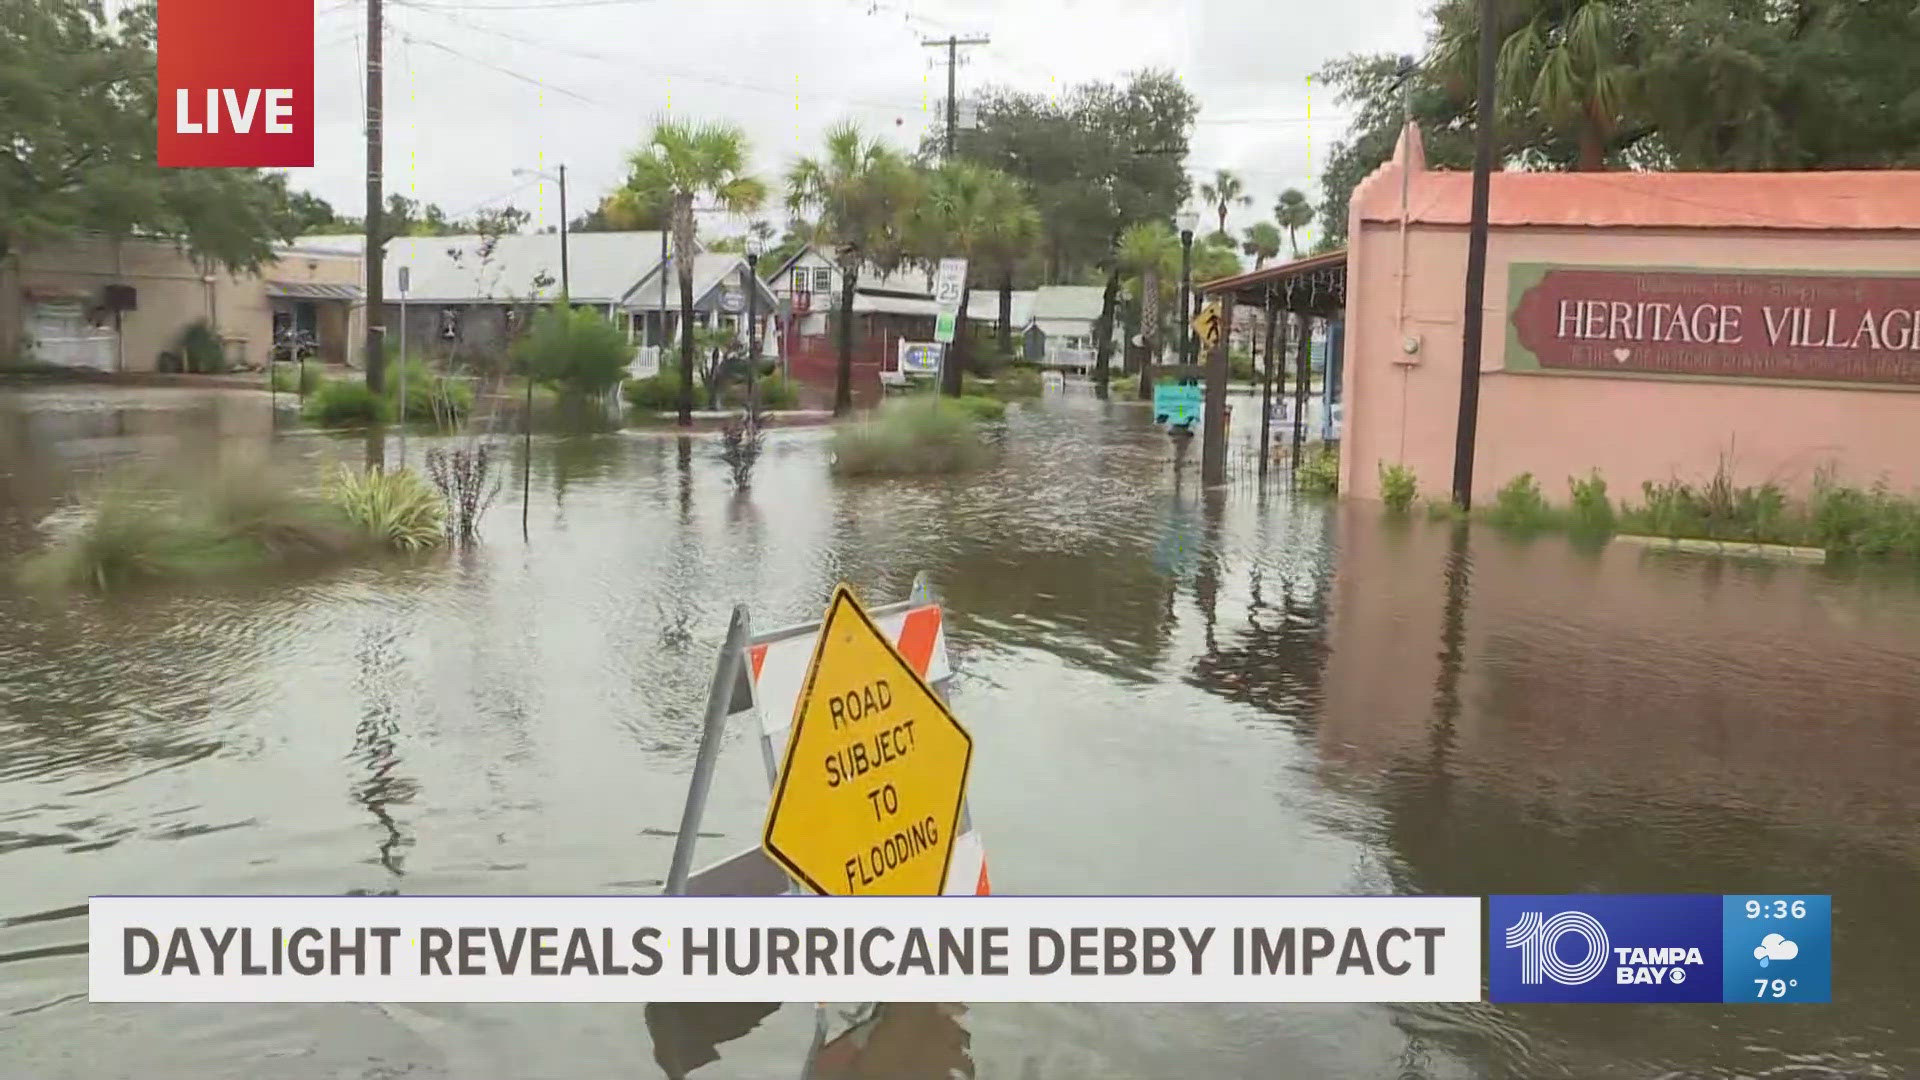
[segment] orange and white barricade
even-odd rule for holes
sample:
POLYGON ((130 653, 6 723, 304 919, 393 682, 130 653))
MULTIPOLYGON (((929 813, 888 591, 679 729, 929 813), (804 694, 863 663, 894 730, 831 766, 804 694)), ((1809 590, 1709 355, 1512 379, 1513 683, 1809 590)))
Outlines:
MULTIPOLYGON (((703 807, 724 722, 749 715, 757 719, 770 796, 775 783, 820 627, 819 621, 774 631, 741 642, 734 640, 744 625, 744 611, 738 608, 726 650, 738 650, 737 664, 724 652, 713 693, 727 696, 724 716, 716 715, 720 705, 710 701, 708 726, 696 764, 667 891, 701 895, 765 895, 788 891, 793 886, 785 873, 756 847, 691 874, 687 864, 703 807)), ((912 667, 943 700, 948 698, 954 673, 946 645, 943 613, 921 574, 908 600, 871 609, 872 619, 912 667)), ((972 821, 968 804, 964 800, 942 895, 988 895, 990 888, 984 844, 972 821)))

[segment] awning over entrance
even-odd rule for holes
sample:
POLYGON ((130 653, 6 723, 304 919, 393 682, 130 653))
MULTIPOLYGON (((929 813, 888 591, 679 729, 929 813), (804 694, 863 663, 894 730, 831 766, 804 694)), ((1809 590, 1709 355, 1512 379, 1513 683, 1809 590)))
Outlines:
POLYGON ((265 285, 265 293, 270 297, 306 300, 358 301, 363 293, 358 285, 302 282, 282 282, 268 281, 265 285))
POLYGON ((1346 288, 1346 250, 1338 250, 1196 285, 1196 290, 1205 297, 1232 296, 1236 305, 1263 308, 1270 300, 1276 310, 1323 317, 1335 315, 1344 309, 1346 288))

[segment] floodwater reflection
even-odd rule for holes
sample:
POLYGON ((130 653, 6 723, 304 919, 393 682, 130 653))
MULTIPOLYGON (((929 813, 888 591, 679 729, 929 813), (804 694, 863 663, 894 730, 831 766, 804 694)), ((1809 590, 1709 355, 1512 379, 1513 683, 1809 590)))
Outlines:
MULTIPOLYGON (((1920 1075, 1920 957, 1898 946, 1920 895, 1920 585, 1911 574, 1731 563, 1383 520, 1379 508, 1288 497, 1283 482, 1209 492, 1170 473, 1173 449, 1137 407, 1085 395, 1012 409, 997 462, 972 478, 843 482, 828 474, 823 431, 773 430, 748 492, 735 492, 712 439, 656 430, 534 437, 527 533, 521 531, 519 438, 478 545, 392 565, 122 600, 49 605, 0 589, 0 1075, 45 1078, 365 1077, 798 1076, 812 1032, 812 1007, 696 1006, 607 1007, 93 1006, 85 1002, 84 896, 105 892, 603 894, 655 892, 668 860, 714 655, 736 602, 764 629, 815 618, 838 580, 873 598, 898 598, 924 570, 948 607, 956 709, 977 740, 970 804, 990 848, 995 888, 1016 894, 1798 891, 1834 894, 1836 1006, 1589 1008, 975 1005, 889 1007, 836 1021, 815 1075, 1153 1078, 1175 1076, 1619 1077, 1920 1075)), ((398 453, 394 435, 268 434, 264 396, 133 396, 118 409, 63 392, 56 403, 0 392, 0 556, 27 549, 43 519, 121 463, 214 469, 261 461, 291 477, 398 453)), ((700 850, 718 855, 755 843, 767 796, 758 749, 741 738, 724 755, 700 850)), ((410 458, 438 444, 410 435, 410 458)))

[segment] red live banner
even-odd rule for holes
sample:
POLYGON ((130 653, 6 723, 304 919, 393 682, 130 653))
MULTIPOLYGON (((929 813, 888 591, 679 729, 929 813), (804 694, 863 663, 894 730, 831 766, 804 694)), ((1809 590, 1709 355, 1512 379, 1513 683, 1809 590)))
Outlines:
POLYGON ((1558 371, 1625 376, 1685 376, 1814 383, 1920 386, 1920 274, 1587 267, 1512 264, 1507 368, 1520 371, 1558 371))
POLYGON ((158 163, 164 167, 311 167, 314 162, 314 12, 312 0, 158 0, 158 163))

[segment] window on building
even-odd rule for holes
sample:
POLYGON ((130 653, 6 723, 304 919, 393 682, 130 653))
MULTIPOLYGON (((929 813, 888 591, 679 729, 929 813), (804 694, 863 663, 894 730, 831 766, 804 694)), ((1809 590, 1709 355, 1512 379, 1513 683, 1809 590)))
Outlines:
POLYGON ((824 267, 814 268, 813 275, 813 291, 820 293, 829 293, 832 289, 832 272, 830 268, 824 267))

